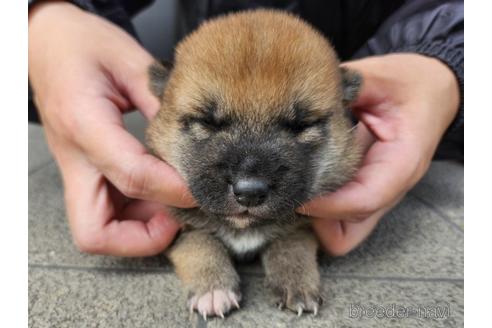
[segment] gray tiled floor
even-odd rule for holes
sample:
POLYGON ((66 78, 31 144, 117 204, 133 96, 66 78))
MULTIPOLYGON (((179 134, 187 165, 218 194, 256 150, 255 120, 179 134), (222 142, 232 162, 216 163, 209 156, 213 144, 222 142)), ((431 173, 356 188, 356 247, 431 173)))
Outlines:
POLYGON ((454 224, 458 230, 464 231, 463 211, 464 207, 463 199, 464 193, 463 165, 452 162, 436 162, 431 167, 428 173, 414 189, 412 193, 417 198, 431 208, 444 219, 454 224), (450 175, 461 171, 459 178, 456 178, 450 175))
MULTIPOLYGON (((206 322, 187 313, 177 279, 163 256, 141 259, 124 259, 105 256, 82 255, 73 246, 65 219, 60 176, 43 140, 42 128, 29 126, 29 327, 179 327, 183 326, 214 327, 382 327, 457 327, 463 324, 463 166, 449 162, 434 162, 428 174, 409 194, 400 205, 385 217, 371 237, 359 248, 346 257, 334 259, 322 256, 323 292, 326 302, 317 318, 309 316, 298 318, 290 313, 279 311, 273 307, 270 295, 263 289, 261 268, 256 264, 242 264, 240 268, 243 284, 244 302, 240 311, 234 313, 225 320, 210 320, 206 322), (390 310, 392 306, 420 308, 420 316, 415 312, 408 318, 354 318, 355 303, 367 307, 378 304, 390 310), (450 311, 440 318, 422 314, 424 306, 431 311, 436 304, 450 311)), ((126 121, 137 136, 142 137, 142 120, 134 115, 126 121)))

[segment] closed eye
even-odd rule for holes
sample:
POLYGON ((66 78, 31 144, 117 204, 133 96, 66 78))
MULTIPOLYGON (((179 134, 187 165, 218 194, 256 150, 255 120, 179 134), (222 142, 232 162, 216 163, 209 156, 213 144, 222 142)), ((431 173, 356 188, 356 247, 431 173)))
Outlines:
POLYGON ((199 124, 206 129, 210 131, 218 131, 222 130, 226 128, 231 124, 231 120, 227 117, 218 114, 217 104, 214 100, 209 100, 204 103, 203 107, 197 108, 198 115, 192 117, 192 121, 199 124))
POLYGON ((212 116, 206 116, 202 117, 197 117, 196 122, 200 124, 204 127, 210 130, 217 131, 222 130, 226 128, 231 124, 230 120, 223 118, 225 119, 218 119, 212 116))
POLYGON ((207 116, 203 116, 195 117, 191 120, 199 124, 205 128, 211 131, 218 131, 222 130, 226 128, 231 124, 230 120, 223 118, 219 119, 215 117, 212 115, 205 115, 207 116))
POLYGON ((327 122, 327 118, 325 116, 324 118, 320 118, 315 120, 308 121, 304 121, 294 120, 293 121, 285 120, 281 122, 281 126, 286 130, 290 132, 295 134, 299 134, 310 128, 319 127, 323 126, 327 122))
POLYGON ((187 115, 180 119, 185 129, 189 129, 192 124, 198 124, 204 128, 210 131, 219 131, 224 129, 231 125, 230 120, 226 118, 220 119, 215 118, 213 115, 207 115, 199 116, 191 115, 187 115))

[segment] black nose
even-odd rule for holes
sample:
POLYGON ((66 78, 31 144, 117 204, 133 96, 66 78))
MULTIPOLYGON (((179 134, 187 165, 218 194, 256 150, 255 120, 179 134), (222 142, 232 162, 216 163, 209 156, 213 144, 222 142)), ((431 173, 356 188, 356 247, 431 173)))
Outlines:
POLYGON ((266 198, 268 194, 269 189, 268 185, 264 180, 257 178, 242 178, 233 183, 233 191, 235 196, 238 203, 244 206, 251 207, 257 206, 263 203, 266 198))

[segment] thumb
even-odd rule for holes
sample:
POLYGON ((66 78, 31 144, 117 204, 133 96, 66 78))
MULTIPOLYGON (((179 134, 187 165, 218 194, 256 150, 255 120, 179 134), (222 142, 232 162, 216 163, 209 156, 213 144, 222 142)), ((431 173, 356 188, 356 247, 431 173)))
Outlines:
POLYGON ((373 75, 370 66, 368 69, 368 65, 371 65, 371 61, 366 59, 365 61, 358 60, 346 62, 341 65, 341 66, 354 71, 358 72, 362 77, 362 83, 358 93, 357 97, 350 106, 356 109, 361 107, 366 109, 381 103, 385 100, 386 96, 381 87, 382 82, 378 78, 373 75))
POLYGON ((153 60, 148 60, 150 61, 146 61, 147 64, 141 66, 132 79, 126 81, 125 91, 129 97, 131 102, 140 110, 147 120, 152 119, 157 113, 160 107, 159 99, 150 91, 148 70, 153 60))
POLYGON ((117 86, 124 95, 128 97, 132 104, 138 108, 148 120, 154 117, 157 113, 160 107, 159 100, 151 93, 149 85, 149 76, 148 71, 150 66, 155 60, 148 52, 136 43, 135 46, 124 56, 117 56, 117 59, 113 58, 108 58, 105 63, 107 69, 111 74, 117 86))

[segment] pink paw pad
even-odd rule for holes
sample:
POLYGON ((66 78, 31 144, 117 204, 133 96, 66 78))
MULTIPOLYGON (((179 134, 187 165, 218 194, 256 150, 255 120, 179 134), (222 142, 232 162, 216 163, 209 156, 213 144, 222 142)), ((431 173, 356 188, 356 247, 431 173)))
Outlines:
POLYGON ((224 315, 230 311, 232 307, 239 308, 240 296, 234 292, 229 290, 223 290, 217 289, 206 293, 200 296, 194 296, 190 298, 189 303, 189 307, 191 312, 195 310, 202 315, 205 320, 211 316, 218 316, 224 319, 224 315))

